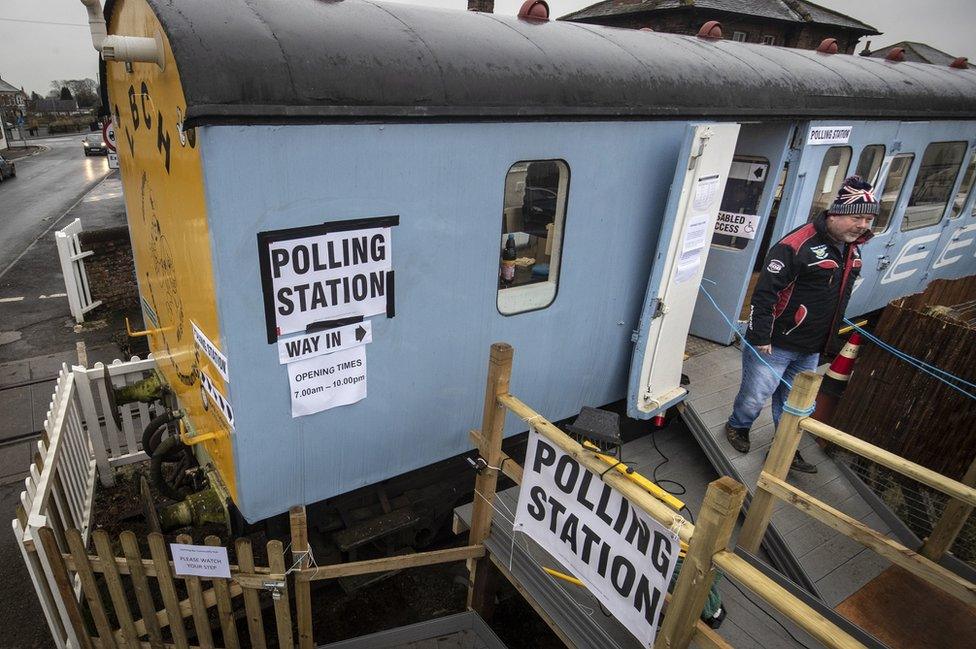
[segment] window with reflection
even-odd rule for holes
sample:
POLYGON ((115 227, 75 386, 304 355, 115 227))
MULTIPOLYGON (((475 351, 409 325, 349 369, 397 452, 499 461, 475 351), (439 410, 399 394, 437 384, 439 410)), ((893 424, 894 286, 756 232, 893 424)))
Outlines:
POLYGON ((504 316, 544 308, 553 302, 557 291, 569 177, 568 165, 561 160, 517 161, 506 174, 499 258, 497 308, 504 316))
POLYGON ((844 181, 849 167, 852 155, 852 149, 847 146, 836 146, 830 148, 825 154, 818 180, 814 190, 813 200, 808 220, 812 220, 818 214, 824 211, 832 203, 844 181))
POLYGON ((936 224, 941 220, 949 200, 961 167, 966 148, 966 142, 938 142, 929 144, 922 158, 914 186, 905 211, 901 227, 902 231, 912 230, 936 224))
POLYGON ((889 167, 883 183, 882 192, 878 197, 880 210, 872 225, 872 229, 876 234, 886 231, 891 221, 894 210, 898 203, 914 158, 914 154, 901 154, 893 158, 889 167))
MULTIPOLYGON (((950 218, 954 219, 961 215, 971 192, 976 176, 976 150, 974 150, 971 156, 962 182, 954 200, 950 218)), ((976 213, 976 205, 974 203, 973 212, 976 213)))
POLYGON ((736 156, 732 161, 711 244, 741 250, 747 247, 750 240, 762 235, 760 220, 757 215, 768 175, 769 163, 766 158, 736 156))
POLYGON ((879 144, 864 147, 859 158, 855 173, 873 186, 876 186, 878 176, 883 160, 885 152, 885 146, 879 144))

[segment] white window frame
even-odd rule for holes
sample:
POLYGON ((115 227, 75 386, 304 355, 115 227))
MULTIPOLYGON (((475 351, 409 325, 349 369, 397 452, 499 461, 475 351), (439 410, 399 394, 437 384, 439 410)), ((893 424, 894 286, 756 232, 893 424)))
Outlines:
POLYGON ((775 35, 762 35, 761 43, 765 45, 775 45, 775 35))
POLYGON ((514 163, 506 174, 506 182, 511 169, 520 164, 551 161, 556 162, 560 170, 555 213, 552 231, 552 247, 549 264, 550 272, 547 280, 524 285, 497 289, 496 306, 501 315, 510 316, 546 308, 554 302, 558 289, 565 219, 568 200, 568 189, 570 170, 568 163, 561 159, 546 159, 542 160, 524 160, 514 163))
POLYGON ((738 42, 747 42, 747 38, 748 36, 747 32, 741 31, 733 31, 732 40, 738 42))

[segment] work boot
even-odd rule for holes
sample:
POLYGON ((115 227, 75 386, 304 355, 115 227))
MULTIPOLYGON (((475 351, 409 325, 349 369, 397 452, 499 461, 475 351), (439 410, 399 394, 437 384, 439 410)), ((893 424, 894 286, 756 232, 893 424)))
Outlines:
POLYGON ((742 453, 747 453, 750 449, 749 428, 735 428, 726 422, 725 429, 727 439, 734 449, 742 453))
POLYGON ((818 471, 817 467, 804 459, 799 451, 797 451, 791 464, 790 469, 796 471, 804 473, 813 474, 817 473, 818 471))

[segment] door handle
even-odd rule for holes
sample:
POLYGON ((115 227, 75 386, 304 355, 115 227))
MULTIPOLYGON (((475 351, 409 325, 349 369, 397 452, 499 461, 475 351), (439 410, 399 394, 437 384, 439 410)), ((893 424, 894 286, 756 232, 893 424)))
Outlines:
POLYGON ((877 270, 879 271, 884 270, 890 263, 890 258, 886 255, 878 255, 877 270))

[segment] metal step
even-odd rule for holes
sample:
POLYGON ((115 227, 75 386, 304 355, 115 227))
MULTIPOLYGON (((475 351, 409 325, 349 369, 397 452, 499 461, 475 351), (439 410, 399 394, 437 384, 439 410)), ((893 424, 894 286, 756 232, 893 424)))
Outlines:
POLYGON ((415 525, 420 521, 420 517, 410 508, 406 507, 370 519, 333 534, 333 540, 342 551, 346 552, 370 542, 379 540, 391 534, 405 530, 415 525))

